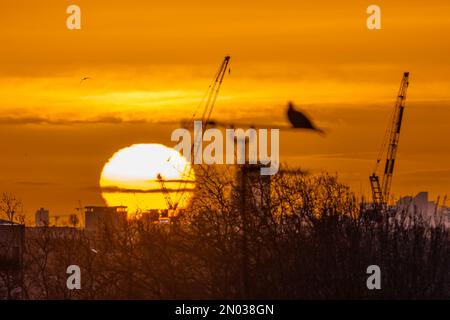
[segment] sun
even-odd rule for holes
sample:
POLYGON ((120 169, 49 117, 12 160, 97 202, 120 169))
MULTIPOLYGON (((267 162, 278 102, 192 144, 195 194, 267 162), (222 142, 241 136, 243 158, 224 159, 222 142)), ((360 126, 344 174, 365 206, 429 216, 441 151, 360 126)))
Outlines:
POLYGON ((166 209, 168 205, 164 196, 161 183, 158 179, 158 175, 161 175, 168 193, 172 201, 178 203, 179 208, 186 207, 192 195, 192 191, 181 191, 187 189, 191 190, 195 183, 195 176, 190 164, 178 151, 160 144, 135 144, 117 151, 103 167, 100 179, 100 186, 102 190, 102 195, 108 206, 127 206, 129 215, 155 209, 166 209))

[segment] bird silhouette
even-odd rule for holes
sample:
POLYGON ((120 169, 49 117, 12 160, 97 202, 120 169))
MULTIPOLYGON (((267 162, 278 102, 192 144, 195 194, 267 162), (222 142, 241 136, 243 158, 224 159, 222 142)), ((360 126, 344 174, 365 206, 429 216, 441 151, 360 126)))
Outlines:
POLYGON ((316 127, 312 122, 306 115, 301 112, 297 110, 295 110, 294 105, 290 101, 288 105, 287 115, 288 119, 292 126, 292 128, 301 129, 305 129, 314 130, 322 134, 325 132, 321 129, 316 127))
POLYGON ((80 80, 80 84, 82 84, 82 82, 86 80, 90 80, 92 78, 88 77, 84 77, 80 80))

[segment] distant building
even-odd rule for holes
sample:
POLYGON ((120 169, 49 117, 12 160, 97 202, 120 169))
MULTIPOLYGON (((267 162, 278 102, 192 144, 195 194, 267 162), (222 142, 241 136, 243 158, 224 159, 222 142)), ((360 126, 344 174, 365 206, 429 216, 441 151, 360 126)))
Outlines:
POLYGON ((427 216, 431 216, 435 213, 436 205, 434 201, 428 201, 428 192, 419 192, 416 196, 412 197, 413 196, 406 196, 399 199, 397 203, 397 208, 402 209, 400 210, 405 210, 412 213, 414 211, 421 214, 425 217, 427 216))
POLYGON ((159 221, 160 215, 160 210, 158 209, 151 209, 143 212, 139 215, 139 220, 145 223, 156 223, 159 221))
POLYGON ((41 208, 35 212, 35 226, 40 227, 49 225, 49 210, 43 209, 45 208, 41 208))
POLYGON ((161 224, 166 224, 170 223, 171 219, 171 210, 165 209, 163 209, 159 211, 159 217, 158 222, 161 224))
POLYGON ((68 239, 66 237, 82 234, 83 230, 76 228, 65 226, 43 226, 39 227, 26 227, 26 236, 28 240, 32 238, 37 239, 41 239, 44 233, 53 239, 62 238, 68 239))
POLYGON ((421 214, 424 219, 430 219, 433 224, 438 221, 435 219, 441 219, 447 227, 450 227, 450 218, 449 211, 447 207, 441 207, 439 208, 435 201, 428 201, 428 192, 419 192, 415 197, 407 196, 400 198, 396 205, 398 209, 405 211, 409 213, 416 213, 421 214))
POLYGON ((86 206, 85 209, 85 229, 91 231, 95 231, 102 227, 118 227, 124 224, 127 220, 127 206, 115 206, 111 207, 97 206, 86 206))
POLYGON ((18 299, 22 297, 23 265, 23 258, 25 234, 25 226, 20 224, 4 220, 0 220, 0 276, 0 297, 4 296, 5 297, 14 299, 18 299), (5 279, 9 279, 7 282, 3 282, 5 279))
POLYGON ((73 227, 77 227, 79 225, 80 221, 80 220, 77 214, 70 214, 68 220, 69 225, 73 227))

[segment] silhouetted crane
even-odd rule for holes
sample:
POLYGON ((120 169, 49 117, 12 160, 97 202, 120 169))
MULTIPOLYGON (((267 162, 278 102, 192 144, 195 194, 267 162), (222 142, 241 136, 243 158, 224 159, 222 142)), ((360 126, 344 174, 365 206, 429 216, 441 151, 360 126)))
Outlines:
MULTIPOLYGON (((211 115, 213 110, 222 84, 226 73, 228 68, 230 74, 229 64, 231 57, 226 55, 214 77, 212 84, 210 84, 206 93, 194 112, 187 126, 188 130, 190 128, 197 115, 197 113, 201 106, 203 106, 202 117, 201 116, 203 134, 210 122, 211 115)), ((187 179, 184 182, 180 183, 177 192, 176 191, 177 198, 174 203, 175 207, 181 201, 185 191, 188 182, 187 179)), ((194 156, 193 156, 195 141, 191 147, 191 161, 194 162, 194 156)), ((189 175, 189 172, 185 174, 183 171, 183 175, 189 175)))
POLYGON ((381 210, 388 204, 395 162, 399 141, 401 127, 405 105, 407 90, 409 83, 409 72, 405 72, 402 79, 394 108, 392 122, 389 132, 387 132, 378 156, 376 166, 374 172, 369 178, 371 186, 374 207, 381 210), (386 144, 388 147, 383 177, 381 181, 379 177, 376 173, 378 166, 385 151, 386 144))
POLYGON ((165 185, 164 179, 162 177, 160 173, 158 173, 157 178, 160 184, 162 193, 163 193, 168 209, 169 210, 176 210, 178 203, 173 203, 168 190, 167 189, 165 185))

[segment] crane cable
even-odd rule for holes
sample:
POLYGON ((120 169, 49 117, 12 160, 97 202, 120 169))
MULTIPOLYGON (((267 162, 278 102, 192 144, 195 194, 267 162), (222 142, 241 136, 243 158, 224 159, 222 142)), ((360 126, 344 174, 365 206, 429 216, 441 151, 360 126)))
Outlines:
POLYGON ((390 135, 391 129, 391 124, 395 115, 396 109, 394 108, 389 119, 382 142, 382 144, 380 148, 378 153, 376 163, 373 172, 375 173, 378 169, 380 163, 384 153, 385 153, 387 144, 388 144, 388 139, 390 135))
MULTIPOLYGON (((185 126, 187 130, 191 130, 193 127, 193 123, 200 108, 204 103, 207 96, 209 95, 208 102, 212 92, 212 88, 215 82, 218 77, 220 70, 220 66, 217 72, 216 72, 214 77, 209 84, 200 101, 197 105, 191 117, 185 126)), ((173 165, 171 166, 181 175, 182 180, 186 180, 182 178, 190 179, 190 174, 185 173, 186 169, 185 167, 182 173, 180 170, 179 170, 173 165)), ((187 181, 179 184, 178 188, 176 192, 177 194, 186 187, 187 182, 191 182, 192 181, 187 181)), ((183 195, 182 193, 175 202, 176 204, 180 201, 183 195)), ((170 164, 171 156, 165 161, 170 164)), ((205 116, 205 109, 202 116, 202 123, 205 116)), ((189 171, 193 170, 191 167, 189 171)), ((192 150, 193 145, 190 149, 192 150)), ((205 107, 206 110, 207 103, 205 107)))
MULTIPOLYGON (((207 126, 211 116, 218 94, 223 80, 226 72, 226 67, 228 66, 229 58, 230 57, 226 57, 216 72, 215 75, 203 97, 192 115, 191 121, 192 123, 200 107, 204 102, 206 97, 208 97, 204 106, 201 120, 202 124, 202 131, 204 131, 207 126)), ((177 204, 181 201, 185 191, 187 183, 192 181, 190 181, 183 179, 183 182, 179 184, 178 188, 176 192, 177 195, 175 204, 177 204)), ((189 172, 182 175, 186 175, 190 176, 190 171, 194 169, 189 166, 189 172)), ((197 154, 200 144, 197 145, 197 150, 194 150, 194 154, 197 154)), ((195 144, 194 142, 191 148, 191 152, 195 144)), ((191 153, 191 161, 195 161, 192 158, 193 155, 191 153)), ((187 171, 185 167, 184 172, 187 171)))

